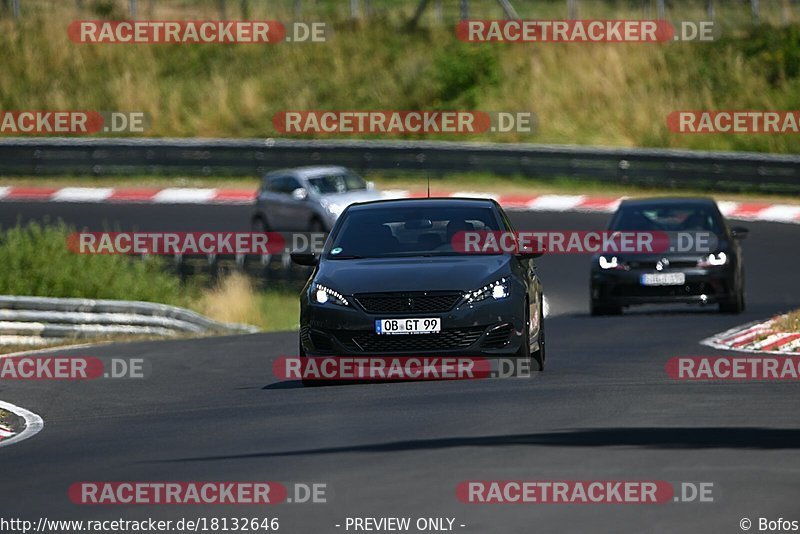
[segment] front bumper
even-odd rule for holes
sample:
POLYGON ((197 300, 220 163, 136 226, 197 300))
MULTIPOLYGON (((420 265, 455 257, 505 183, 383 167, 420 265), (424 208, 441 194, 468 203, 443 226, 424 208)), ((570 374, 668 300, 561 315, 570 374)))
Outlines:
POLYGON ((368 313, 355 302, 346 307, 328 303, 321 305, 310 302, 305 292, 301 303, 300 342, 304 352, 309 356, 344 355, 435 355, 458 356, 499 356, 513 354, 519 350, 525 330, 524 299, 513 295, 498 301, 489 299, 475 304, 458 306, 444 313, 418 312, 411 314, 368 313), (433 334, 381 335, 375 334, 375 321, 381 319, 415 317, 441 317, 442 332, 433 334))
POLYGON ((591 277, 591 297, 593 301, 607 305, 624 306, 642 304, 673 303, 704 304, 716 303, 733 299, 736 292, 734 270, 730 265, 720 267, 681 269, 675 269, 663 272, 673 273, 682 272, 685 276, 685 283, 681 285, 648 286, 641 283, 640 279, 642 274, 654 274, 652 270, 620 270, 614 269, 604 270, 594 267, 591 277))

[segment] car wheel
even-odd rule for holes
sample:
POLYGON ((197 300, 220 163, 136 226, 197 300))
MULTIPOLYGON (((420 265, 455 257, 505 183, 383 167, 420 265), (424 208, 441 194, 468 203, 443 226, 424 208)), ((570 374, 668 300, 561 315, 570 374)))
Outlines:
POLYGON ((590 304, 590 312, 592 316, 615 315, 622 315, 622 306, 615 306, 604 304, 600 301, 592 300, 590 304))
POLYGON ((538 371, 541 372, 545 370, 546 354, 545 350, 546 346, 545 339, 545 321, 542 304, 540 302, 540 326, 538 344, 539 342, 539 349, 531 354, 531 362, 532 366, 531 370, 533 370, 533 363, 538 364, 538 371))
POLYGON ((744 311, 745 307, 744 293, 743 289, 738 291, 734 298, 728 301, 720 302, 719 306, 719 310, 721 313, 738 314, 744 311))
POLYGON ((269 226, 267 222, 263 216, 257 216, 252 219, 251 226, 252 231, 261 233, 270 231, 269 226))
POLYGON ((310 221, 309 228, 309 232, 314 233, 323 233, 327 231, 323 223, 317 218, 315 218, 310 221))
MULTIPOLYGON (((315 387, 320 386, 324 384, 324 382, 320 380, 300 379, 304 387, 315 387)), ((306 358, 307 355, 301 343, 298 338, 298 353, 300 358, 306 358)))

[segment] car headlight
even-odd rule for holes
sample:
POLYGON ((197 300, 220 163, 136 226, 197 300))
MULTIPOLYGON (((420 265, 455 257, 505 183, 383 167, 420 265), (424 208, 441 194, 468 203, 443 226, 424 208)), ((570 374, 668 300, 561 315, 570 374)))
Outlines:
POLYGON ((345 208, 346 206, 341 204, 333 203, 327 203, 324 208, 331 214, 335 216, 339 216, 345 208))
POLYGON ((503 278, 481 288, 471 291, 465 294, 466 302, 469 304, 481 301, 491 297, 496 300, 500 300, 509 296, 510 292, 510 282, 507 278, 503 278))
POLYGON ((609 258, 601 255, 599 258, 599 265, 602 269, 606 270, 611 269, 617 269, 624 268, 624 266, 621 266, 619 262, 617 257, 615 256, 609 258))
POLYGON ((710 254, 698 261, 698 267, 717 266, 721 266, 726 264, 728 260, 728 257, 725 252, 720 252, 717 254, 710 254))
POLYGON ((349 303, 345 297, 339 293, 327 287, 320 284, 313 284, 311 292, 311 300, 316 303, 323 304, 330 302, 334 304, 345 306, 349 306, 349 303))

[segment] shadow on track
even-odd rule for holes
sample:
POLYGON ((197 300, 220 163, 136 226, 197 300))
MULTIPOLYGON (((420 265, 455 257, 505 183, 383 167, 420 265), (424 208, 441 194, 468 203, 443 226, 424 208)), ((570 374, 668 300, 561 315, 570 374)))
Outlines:
POLYGON ((222 460, 336 454, 368 452, 396 452, 443 449, 465 447, 540 446, 571 447, 637 447, 657 449, 744 449, 779 450, 800 448, 800 429, 774 429, 753 427, 717 428, 693 428, 689 427, 661 428, 644 427, 640 428, 623 428, 589 429, 561 432, 493 436, 459 437, 400 441, 395 442, 338 447, 201 457, 160 460, 155 463, 215 461, 222 460))

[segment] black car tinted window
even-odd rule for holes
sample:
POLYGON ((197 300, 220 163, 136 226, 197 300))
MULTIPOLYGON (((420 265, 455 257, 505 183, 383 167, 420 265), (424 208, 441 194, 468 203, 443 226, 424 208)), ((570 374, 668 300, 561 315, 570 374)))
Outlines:
POLYGON ((661 206, 646 205, 621 207, 612 222, 610 230, 641 231, 705 231, 712 232, 718 235, 724 233, 724 228, 720 217, 716 210, 706 206, 681 205, 673 206, 661 206))
POLYGON ((353 257, 372 257, 434 255, 450 255, 457 254, 451 243, 454 236, 461 231, 497 231, 503 227, 495 211, 490 207, 430 207, 396 208, 388 207, 380 210, 356 210, 348 213, 330 246, 329 259, 353 257))

